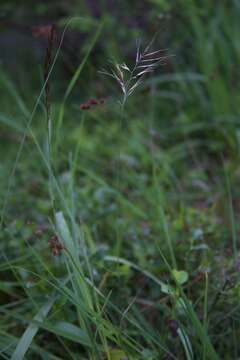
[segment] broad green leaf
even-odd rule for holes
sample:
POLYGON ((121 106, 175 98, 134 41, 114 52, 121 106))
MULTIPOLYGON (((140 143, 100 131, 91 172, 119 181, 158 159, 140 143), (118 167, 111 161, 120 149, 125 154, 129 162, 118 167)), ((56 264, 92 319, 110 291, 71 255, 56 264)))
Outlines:
POLYGON ((127 357, 124 351, 120 349, 113 349, 109 352, 110 358, 108 359, 113 360, 127 360, 127 357))
POLYGON ((188 273, 185 271, 179 271, 175 269, 173 269, 172 272, 172 274, 176 282, 180 285, 181 285, 187 282, 188 280, 188 273))

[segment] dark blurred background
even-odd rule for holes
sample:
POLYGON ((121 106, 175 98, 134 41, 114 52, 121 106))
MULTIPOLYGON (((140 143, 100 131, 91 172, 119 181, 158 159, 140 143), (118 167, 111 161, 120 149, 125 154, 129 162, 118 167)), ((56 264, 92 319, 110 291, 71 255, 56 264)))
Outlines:
POLYGON ((158 32, 158 46, 166 47, 175 47, 173 34, 181 13, 177 11, 177 4, 168 5, 168 1, 117 1, 107 0, 101 1, 93 0, 45 1, 37 2, 29 1, 2 1, 0 11, 1 26, 0 31, 0 40, 1 52, 0 59, 2 67, 14 74, 15 79, 20 81, 21 77, 25 77, 29 70, 35 68, 37 64, 42 64, 45 52, 46 42, 42 36, 35 37, 33 31, 33 27, 55 24, 59 38, 68 19, 73 19, 65 35, 61 55, 61 80, 70 77, 75 70, 86 50, 89 40, 89 36, 93 33, 100 22, 104 21, 104 29, 91 58, 92 65, 101 66, 110 59, 129 56, 134 56, 136 39, 140 37, 143 41, 149 41, 154 34, 158 32))

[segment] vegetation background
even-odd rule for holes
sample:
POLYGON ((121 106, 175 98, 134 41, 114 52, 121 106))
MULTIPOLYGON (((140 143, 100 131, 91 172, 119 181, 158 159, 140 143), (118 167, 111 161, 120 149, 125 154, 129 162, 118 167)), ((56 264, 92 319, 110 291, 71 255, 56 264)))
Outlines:
POLYGON ((240 359, 239 320, 240 277, 239 236, 240 120, 239 116, 240 90, 239 62, 240 58, 240 4, 238 0, 160 0, 128 1, 118 0, 2 1, 0 7, 0 152, 0 359, 105 359, 109 360, 140 359, 154 360, 181 359, 240 359), (143 82, 128 99, 124 107, 118 105, 122 95, 117 82, 101 73, 119 64, 134 66, 137 49, 136 42, 140 39, 142 52, 154 37, 152 52, 163 49, 164 60, 156 71, 146 76, 143 82))

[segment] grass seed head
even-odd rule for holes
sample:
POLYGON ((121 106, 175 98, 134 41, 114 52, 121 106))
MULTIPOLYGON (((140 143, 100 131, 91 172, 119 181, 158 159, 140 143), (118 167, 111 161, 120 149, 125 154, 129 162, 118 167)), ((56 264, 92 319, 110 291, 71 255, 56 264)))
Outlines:
POLYGON ((101 71, 102 74, 107 75, 115 79, 119 85, 121 89, 123 96, 121 103, 124 105, 128 98, 137 88, 143 81, 145 76, 155 71, 159 66, 164 64, 168 56, 164 55, 167 49, 162 49, 151 51, 153 42, 152 40, 145 49, 141 51, 140 40, 137 44, 137 49, 136 53, 135 64, 131 67, 125 63, 119 64, 120 63, 115 63, 110 71, 101 71))

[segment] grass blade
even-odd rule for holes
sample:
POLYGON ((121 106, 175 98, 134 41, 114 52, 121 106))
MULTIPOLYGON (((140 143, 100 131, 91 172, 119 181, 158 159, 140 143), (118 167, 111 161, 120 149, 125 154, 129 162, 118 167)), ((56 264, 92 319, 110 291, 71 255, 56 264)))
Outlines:
POLYGON ((34 318, 32 319, 39 322, 39 325, 31 323, 27 328, 19 341, 17 346, 11 358, 11 360, 20 360, 24 359, 25 355, 30 347, 33 340, 38 331, 40 326, 39 327, 40 324, 48 314, 52 307, 56 299, 56 296, 54 296, 46 302, 41 308, 34 318))

